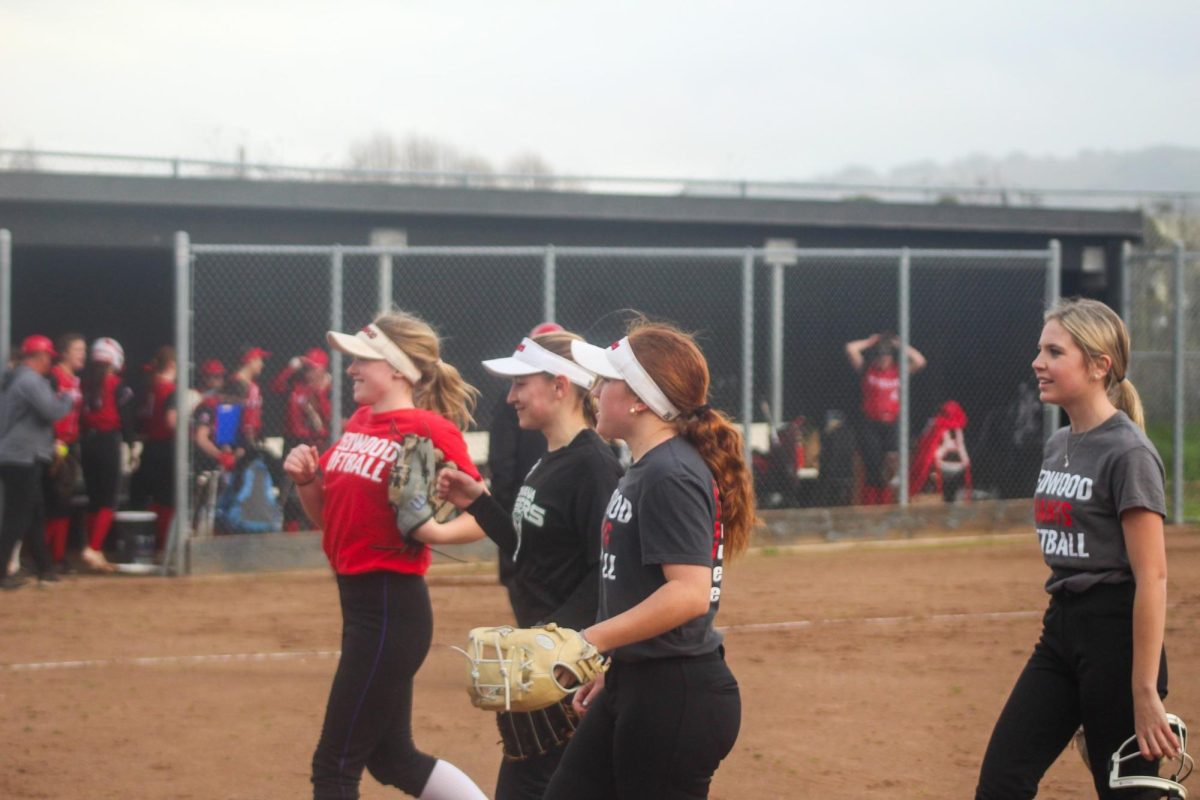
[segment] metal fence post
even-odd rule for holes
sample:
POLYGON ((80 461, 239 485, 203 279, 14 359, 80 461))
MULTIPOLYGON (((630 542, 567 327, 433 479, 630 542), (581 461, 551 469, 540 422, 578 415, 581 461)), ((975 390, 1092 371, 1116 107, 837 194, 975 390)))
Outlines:
POLYGON ((898 323, 900 344, 897 356, 900 381, 898 447, 898 501, 903 508, 909 504, 910 412, 910 368, 908 354, 910 335, 910 300, 911 255, 908 247, 902 249, 899 261, 898 292, 898 323))
MULTIPOLYGON (((330 274, 330 308, 329 313, 330 329, 341 332, 343 328, 343 253, 340 245, 335 245, 331 253, 330 274)), ((342 429, 342 405, 343 360, 341 351, 333 349, 331 355, 331 370, 334 381, 334 389, 331 394, 331 442, 336 442, 340 437, 342 429)))
POLYGON ((744 446, 744 457, 748 467, 752 462, 751 430, 753 421, 753 384, 754 374, 753 361, 754 349, 753 345, 754 307, 754 264, 755 258, 753 249, 748 248, 743 256, 742 271, 742 407, 744 446))
POLYGON ((378 265, 378 314, 387 314, 391 309, 393 301, 393 261, 391 253, 386 253, 379 256, 378 265))
POLYGON ((783 340, 784 318, 784 266, 780 263, 773 263, 771 279, 771 343, 770 347, 771 369, 771 401, 772 419, 768 422, 778 425, 783 424, 783 340))
POLYGON ((174 458, 175 513, 163 561, 164 574, 172 564, 177 575, 187 571, 186 547, 192 532, 190 450, 190 406, 188 389, 191 385, 192 353, 191 331, 192 322, 191 291, 192 287, 190 238, 186 232, 177 232, 174 237, 174 275, 176 372, 174 458))
POLYGON ((556 253, 553 245, 547 245, 544 256, 543 271, 543 322, 556 322, 556 253))
MULTIPOLYGON (((1060 299, 1061 275, 1061 243, 1057 240, 1050 240, 1048 250, 1045 293, 1045 305, 1047 310, 1053 307, 1060 299)), ((1045 404, 1043 411, 1043 433, 1044 441, 1049 439, 1054 432, 1059 426, 1059 407, 1051 404, 1045 404)))
POLYGON ((6 229, 0 229, 0 370, 6 369, 8 364, 11 351, 11 326, 12 322, 11 311, 11 233, 6 229))
POLYGON ((1121 304, 1120 313, 1128 328, 1132 321, 1131 317, 1132 309, 1131 288, 1132 282, 1130 272, 1132 265, 1132 244, 1127 240, 1122 243, 1120 269, 1120 282, 1121 304))
POLYGON ((1184 522, 1184 439, 1185 411, 1185 308, 1187 299, 1185 295, 1185 249, 1182 241, 1176 241, 1175 246, 1173 283, 1174 289, 1172 369, 1174 394, 1173 405, 1172 499, 1172 520, 1176 525, 1184 522))

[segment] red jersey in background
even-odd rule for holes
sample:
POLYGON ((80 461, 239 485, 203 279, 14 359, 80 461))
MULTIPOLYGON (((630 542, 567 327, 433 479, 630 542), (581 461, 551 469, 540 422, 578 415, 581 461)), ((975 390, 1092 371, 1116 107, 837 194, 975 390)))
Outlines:
POLYGON ((880 422, 891 423, 895 422, 899 414, 899 390, 900 386, 898 366, 894 365, 886 368, 868 367, 862 375, 862 411, 867 419, 880 422))

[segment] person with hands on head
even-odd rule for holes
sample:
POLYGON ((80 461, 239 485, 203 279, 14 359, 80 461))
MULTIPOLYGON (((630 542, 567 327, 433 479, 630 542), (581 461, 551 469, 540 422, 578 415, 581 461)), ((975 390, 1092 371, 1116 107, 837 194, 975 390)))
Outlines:
POLYGON ((1046 313, 1033 365, 1042 402, 1061 406, 1071 423, 1048 438, 1033 504, 1037 533, 1050 574, 1045 587, 1050 596, 1040 638, 997 720, 982 765, 975 796, 979 800, 1012 800, 1035 797, 1041 778, 1082 724, 1088 760, 1098 798, 1142 797, 1110 786, 1110 756, 1135 733, 1142 758, 1125 766, 1136 775, 1157 775, 1159 758, 1179 756, 1181 744, 1171 728, 1162 701, 1167 692, 1167 665, 1164 644, 1167 573, 1164 533, 1165 499, 1163 462, 1145 433, 1141 401, 1128 376, 1131 343, 1124 323, 1110 308, 1095 300, 1064 300, 1046 313))
MULTIPOLYGON (((482 362, 491 374, 512 379, 507 399, 515 411, 522 429, 543 434, 548 450, 530 469, 515 494, 513 509, 506 509, 480 482, 461 470, 443 469, 438 476, 438 494, 475 518, 489 538, 499 546, 499 558, 512 564, 508 589, 517 625, 524 628, 552 623, 578 631, 595 622, 598 604, 600 535, 605 509, 622 471, 610 447, 595 433, 595 398, 589 393, 596 377, 573 360, 570 347, 581 337, 561 330, 523 339, 511 356, 482 362)), ((560 703, 535 712, 499 711, 496 722, 502 738, 504 753, 497 780, 495 800, 540 800, 579 719, 568 696, 560 703)), ((421 540, 430 534, 421 527, 414 535, 421 540)))
MULTIPOLYGON (((891 483, 898 468, 898 418, 900 410, 900 375, 896 355, 900 342, 893 333, 883 332, 846 343, 845 352, 852 367, 861 377, 861 418, 858 428, 858 442, 865 472, 862 502, 867 505, 890 504, 895 499, 891 483)), ((925 357, 910 344, 907 351, 910 375, 921 371, 927 364, 925 357)))
POLYGON ((59 580, 46 542, 42 473, 52 460, 54 451, 54 424, 71 410, 75 400, 69 392, 56 391, 49 378, 56 354, 53 344, 46 336, 31 335, 22 342, 16 366, 5 372, 0 382, 0 484, 3 488, 3 516, 0 520, 0 589, 19 589, 25 584, 25 579, 7 574, 8 566, 18 542, 22 542, 35 563, 39 584, 59 580))
POLYGON ((605 798, 707 798, 713 774, 738 737, 741 709, 738 685, 725 663, 722 636, 713 628, 724 580, 724 558, 744 551, 756 519, 751 478, 744 459, 742 436, 725 415, 708 405, 709 373, 705 358, 692 338, 669 325, 636 322, 625 337, 604 350, 581 342, 573 343, 574 360, 598 375, 598 434, 623 439, 629 444, 634 460, 607 504, 602 530, 598 621, 581 631, 582 637, 611 658, 609 671, 576 691, 575 705, 584 717, 547 789, 546 800, 605 798))
MULTIPOLYGON (((323 548, 336 576, 343 623, 340 661, 330 690, 322 731, 311 763, 314 800, 354 800, 364 767, 382 784, 394 786, 422 800, 481 800, 486 797, 458 767, 417 750, 412 735, 413 679, 432 644, 432 611, 424 577, 431 559, 427 546, 407 539, 397 527, 397 510, 389 504, 389 476, 406 436, 426 437, 451 460, 478 479, 461 432, 469 423, 476 393, 455 368, 441 360, 439 338, 428 324, 409 313, 385 313, 354 335, 329 331, 327 343, 354 358, 345 371, 353 382, 353 398, 359 407, 347 422, 340 438, 323 455, 311 444, 300 444, 288 453, 283 468, 295 484, 307 517, 321 526, 323 548)), ((447 529, 479 529, 472 516, 462 515, 444 524, 447 529)), ((431 519, 425 525, 443 525, 431 519)))

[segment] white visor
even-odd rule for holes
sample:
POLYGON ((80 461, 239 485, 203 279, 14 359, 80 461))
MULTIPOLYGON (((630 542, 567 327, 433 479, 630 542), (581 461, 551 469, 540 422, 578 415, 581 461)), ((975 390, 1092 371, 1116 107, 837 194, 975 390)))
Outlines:
POLYGON ((574 384, 589 390, 594 382, 594 375, 582 366, 543 347, 529 338, 524 338, 511 357, 483 360, 482 364, 487 371, 494 375, 505 377, 525 376, 540 373, 565 376, 574 384))
POLYGON ((627 336, 604 349, 579 341, 572 341, 572 353, 576 361, 587 369, 607 379, 624 380, 635 394, 656 414, 664 420, 673 420, 681 414, 669 400, 637 360, 627 336))
POLYGON ((421 373, 409 356, 404 353, 376 324, 370 324, 353 335, 330 331, 326 335, 327 342, 332 347, 342 352, 361 359, 385 361, 414 385, 420 382, 421 373))

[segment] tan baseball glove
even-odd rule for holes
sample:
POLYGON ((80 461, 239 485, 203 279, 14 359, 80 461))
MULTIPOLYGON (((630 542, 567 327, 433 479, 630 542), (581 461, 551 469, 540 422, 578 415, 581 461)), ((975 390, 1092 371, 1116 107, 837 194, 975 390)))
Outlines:
POLYGON ((430 439, 407 433, 401 440, 389 478, 388 493, 389 502, 395 510, 397 526, 408 543, 412 531, 431 519, 444 523, 458 515, 458 511, 452 504, 438 499, 436 495, 436 478, 438 471, 444 467, 456 468, 454 461, 447 461, 442 451, 434 446, 430 439))
POLYGON ((605 671, 608 663, 579 632, 551 624, 530 628, 513 628, 508 626, 475 628, 468 633, 467 649, 454 648, 465 655, 468 661, 468 692, 475 707, 491 711, 536 711, 553 705, 605 671), (572 675, 575 682, 568 686, 562 684, 555 673, 560 667, 559 676, 572 675))

